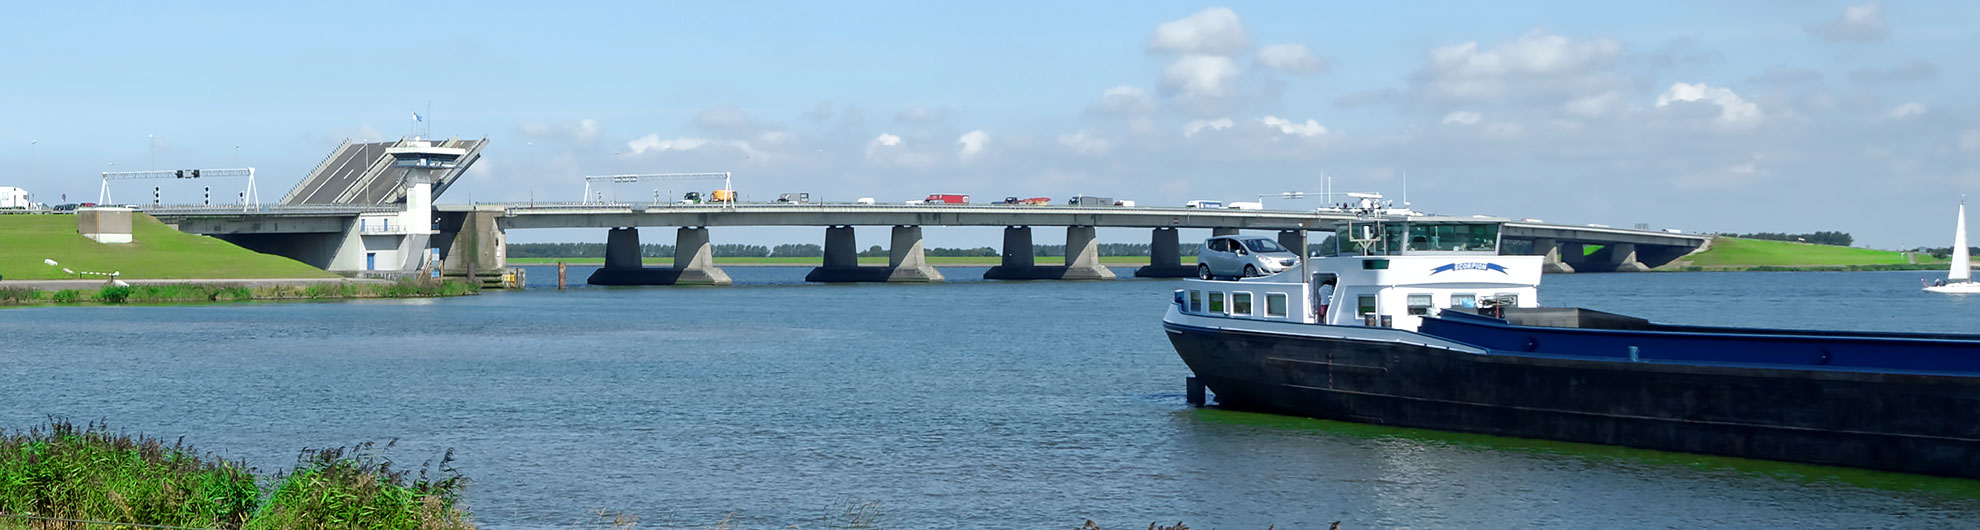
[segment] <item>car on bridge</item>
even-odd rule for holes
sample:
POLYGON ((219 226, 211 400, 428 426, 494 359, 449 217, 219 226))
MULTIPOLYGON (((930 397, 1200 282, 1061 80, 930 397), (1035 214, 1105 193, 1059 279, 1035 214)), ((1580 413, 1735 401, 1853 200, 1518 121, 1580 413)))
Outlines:
POLYGON ((1297 253, 1287 249, 1271 238, 1256 236, 1217 236, 1205 240, 1197 255, 1199 278, 1208 280, 1223 277, 1236 278, 1262 276, 1282 272, 1298 265, 1300 258, 1297 253))

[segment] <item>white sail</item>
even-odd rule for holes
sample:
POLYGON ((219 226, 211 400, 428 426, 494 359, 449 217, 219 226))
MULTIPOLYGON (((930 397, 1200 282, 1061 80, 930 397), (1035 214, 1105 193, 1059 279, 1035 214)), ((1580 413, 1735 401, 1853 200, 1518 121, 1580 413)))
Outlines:
POLYGON ((1954 242, 1951 251, 1951 263, 1948 275, 1948 282, 1958 282, 1969 281, 1971 268, 1966 235, 1966 224, 1963 201, 1958 211, 1958 222, 1956 226, 1954 242))

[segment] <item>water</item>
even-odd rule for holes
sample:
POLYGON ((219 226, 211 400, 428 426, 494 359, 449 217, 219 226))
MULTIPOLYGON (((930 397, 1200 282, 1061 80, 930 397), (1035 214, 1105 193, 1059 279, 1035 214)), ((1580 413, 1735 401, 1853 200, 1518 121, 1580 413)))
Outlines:
MULTIPOLYGON (((598 510, 636 515, 644 527, 704 527, 730 515, 747 528, 821 527, 846 512, 878 513, 885 527, 1071 528, 1090 518, 1109 528, 1142 528, 1153 520, 1219 528, 1323 528, 1337 520, 1346 528, 1969 527, 1980 524, 1980 482, 1371 426, 1187 407, 1182 399, 1184 368, 1158 326, 1175 281, 985 282, 980 268, 944 268, 952 282, 941 285, 804 285, 802 268, 728 268, 739 285, 725 288, 552 288, 554 268, 530 271, 531 290, 443 300, 239 304, 183 307, 44 307, 0 311, 0 427, 25 428, 53 414, 176 438, 268 470, 286 468, 299 449, 398 438, 390 456, 412 465, 452 447, 473 482, 467 500, 485 529, 599 526, 598 510)), ((1980 328, 1980 299, 1919 293, 1916 273, 1716 273, 1548 276, 1540 294, 1551 305, 1580 305, 1673 322, 1725 325, 1967 332, 1980 328)))

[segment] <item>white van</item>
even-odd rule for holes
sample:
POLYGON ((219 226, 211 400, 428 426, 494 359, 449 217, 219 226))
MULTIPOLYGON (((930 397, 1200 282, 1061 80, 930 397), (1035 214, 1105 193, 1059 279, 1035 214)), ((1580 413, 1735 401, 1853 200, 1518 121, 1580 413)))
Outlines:
POLYGON ((1260 202, 1233 202, 1228 205, 1227 209, 1242 210, 1262 210, 1264 205, 1260 202))

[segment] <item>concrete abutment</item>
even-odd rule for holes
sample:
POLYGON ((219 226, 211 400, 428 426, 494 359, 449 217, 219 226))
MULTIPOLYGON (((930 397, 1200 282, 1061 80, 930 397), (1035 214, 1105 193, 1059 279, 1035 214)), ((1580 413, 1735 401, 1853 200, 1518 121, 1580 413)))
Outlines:
POLYGON ((1117 276, 1099 262, 1098 245, 1093 226, 1067 226, 1067 240, 1064 266, 1039 266, 1035 264, 1029 227, 1015 226, 1005 228, 1005 245, 1002 264, 985 272, 985 279, 1010 280, 1112 280, 1117 276))

